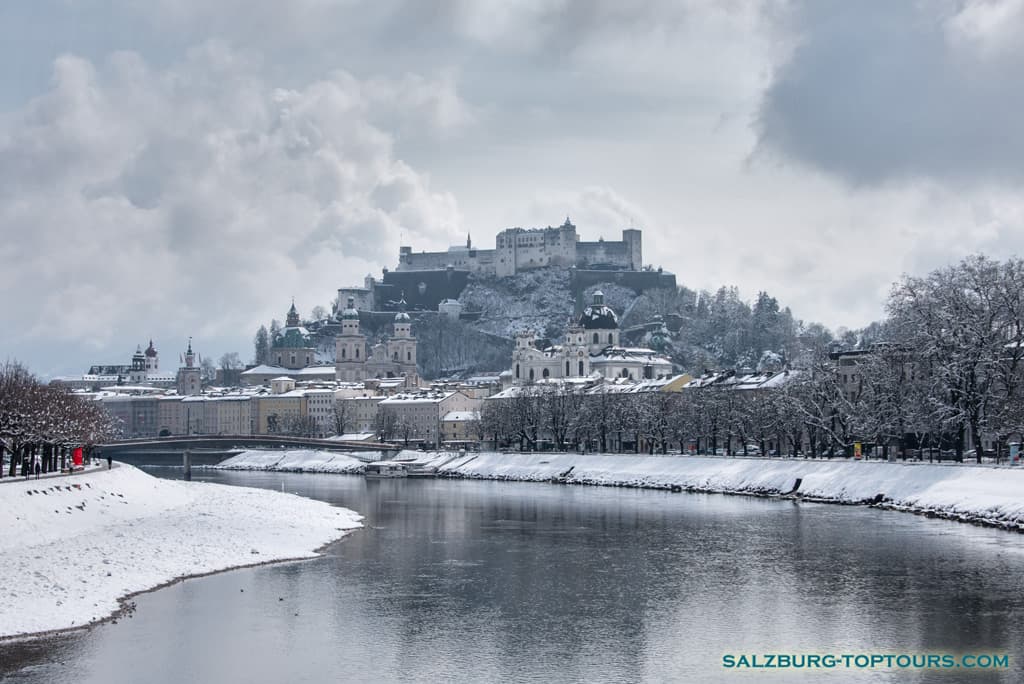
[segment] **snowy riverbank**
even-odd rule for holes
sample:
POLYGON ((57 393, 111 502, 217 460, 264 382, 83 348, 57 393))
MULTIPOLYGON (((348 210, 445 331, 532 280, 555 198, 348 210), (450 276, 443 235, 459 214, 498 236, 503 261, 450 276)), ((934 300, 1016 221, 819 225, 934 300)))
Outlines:
MULTIPOLYGON (((333 473, 362 473, 365 465, 364 461, 354 458, 343 453, 302 449, 288 450, 250 450, 221 462, 211 468, 230 470, 260 470, 280 472, 333 473)), ((383 458, 382 452, 364 452, 364 454, 375 460, 383 458)))
POLYGON ((188 483, 154 478, 131 466, 121 465, 113 469, 64 478, 0 482, 0 507, 6 514, 0 529, 0 576, 9 581, 0 599, 0 638, 79 626, 108 617, 120 609, 119 599, 185 577, 278 560, 314 557, 317 549, 360 526, 360 516, 352 511, 293 495, 270 491, 204 483, 188 483))
MULTIPOLYGON (((961 464, 895 463, 872 461, 742 458, 682 456, 642 456, 627 454, 505 454, 489 452, 468 454, 403 452, 401 458, 415 459, 416 464, 436 467, 441 476, 547 482, 567 472, 565 483, 658 488, 678 488, 697 491, 759 495, 792 495, 813 500, 850 504, 874 503, 885 507, 1024 531, 1024 467, 998 467, 961 464)), ((285 470, 296 472, 360 472, 363 467, 348 456, 339 461, 324 462, 332 454, 292 452, 286 456, 273 452, 246 452, 228 461, 234 469, 277 469, 270 461, 277 457, 285 470)))

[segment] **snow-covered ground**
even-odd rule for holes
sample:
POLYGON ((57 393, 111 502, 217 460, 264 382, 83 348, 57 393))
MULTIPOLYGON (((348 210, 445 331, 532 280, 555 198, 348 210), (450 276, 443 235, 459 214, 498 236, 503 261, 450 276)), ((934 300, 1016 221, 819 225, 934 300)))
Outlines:
MULTIPOLYGON (((626 454, 507 454, 488 452, 473 454, 402 452, 401 459, 414 459, 416 464, 436 467, 439 474, 457 477, 527 481, 548 481, 568 472, 564 479, 567 483, 660 488, 679 488, 712 492, 772 495, 795 493, 801 497, 841 503, 877 502, 886 507, 1024 530, 1024 467, 1000 467, 960 464, 894 463, 871 461, 744 458, 679 456, 641 456, 626 454)), ((308 457, 295 452, 284 461, 289 471, 332 472, 358 472, 362 467, 341 468, 324 467, 327 455, 307 451, 310 467, 306 468, 302 460, 308 457)), ((262 452, 247 452, 232 459, 231 468, 267 468, 262 452)))
POLYGON ((259 563, 316 556, 316 550, 359 526, 360 516, 349 510, 305 498, 278 492, 204 483, 188 483, 154 478, 131 466, 121 465, 115 468, 71 477, 0 482, 0 510, 4 510, 4 521, 0 528, 0 576, 6 579, 5 591, 0 594, 0 637, 74 627, 107 617, 119 610, 119 599, 179 578, 259 563))
MULTIPOLYGON (((364 462, 342 453, 302 449, 290 450, 251 450, 243 452, 218 464, 213 468, 232 470, 262 470, 284 472, 351 473, 362 473, 365 466, 364 462)), ((382 452, 363 452, 375 460, 383 457, 382 452)))

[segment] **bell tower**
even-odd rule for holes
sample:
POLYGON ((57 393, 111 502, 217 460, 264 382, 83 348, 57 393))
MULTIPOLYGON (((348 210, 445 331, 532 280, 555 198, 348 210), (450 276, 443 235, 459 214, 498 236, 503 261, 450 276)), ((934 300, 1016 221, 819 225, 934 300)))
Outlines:
POLYGON ((195 365, 196 354, 192 351, 191 336, 188 341, 187 349, 184 355, 184 365, 179 368, 177 376, 177 390, 179 395, 188 396, 192 396, 200 394, 201 390, 201 369, 195 365))
POLYGON ((360 331, 359 313, 355 306, 354 297, 349 296, 346 307, 342 310, 339 317, 341 322, 342 332, 336 338, 335 377, 337 381, 352 382, 365 380, 366 346, 366 338, 360 331))

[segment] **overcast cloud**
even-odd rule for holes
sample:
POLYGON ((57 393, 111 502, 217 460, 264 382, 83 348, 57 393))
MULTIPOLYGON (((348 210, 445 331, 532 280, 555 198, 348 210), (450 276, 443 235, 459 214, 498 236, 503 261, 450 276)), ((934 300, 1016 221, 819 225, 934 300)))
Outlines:
POLYGON ((41 374, 81 372, 91 363, 121 363, 152 336, 170 368, 189 334, 208 357, 235 350, 250 359, 254 328, 285 311, 293 295, 302 313, 331 301, 337 288, 396 264, 399 243, 432 250, 466 238, 487 247, 504 227, 557 224, 570 214, 584 239, 612 238, 631 224, 644 229, 645 260, 677 273, 681 283, 697 289, 736 283, 748 297, 767 289, 805 319, 854 328, 880 316, 889 284, 904 271, 921 272, 980 249, 997 258, 1024 252, 1024 204, 1019 193, 1024 135, 1019 77, 1024 69, 1024 2, 652 2, 383 2, 356 0, 155 0, 149 3, 42 0, 0 5, 0 182, 0 291, 3 295, 0 355, 20 358, 41 374))

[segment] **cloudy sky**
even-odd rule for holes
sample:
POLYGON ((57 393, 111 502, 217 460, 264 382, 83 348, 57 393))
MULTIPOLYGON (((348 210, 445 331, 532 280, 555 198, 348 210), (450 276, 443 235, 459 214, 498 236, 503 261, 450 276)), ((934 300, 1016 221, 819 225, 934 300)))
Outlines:
POLYGON ((583 239, 614 238, 631 223, 644 229, 645 260, 677 273, 681 283, 699 289, 735 283, 747 297, 767 289, 805 319, 854 328, 881 316, 889 284, 903 272, 921 273, 979 250, 997 258, 1024 253, 1024 0, 841 1, 725 0, 624 3, 617 0, 291 0, 10 0, 0 3, 0 249, 0 358, 18 358, 43 375, 84 371, 89 363, 126 363, 136 345, 153 337, 167 366, 174 366, 189 334, 208 357, 235 350, 248 360, 257 325, 284 314, 293 295, 302 313, 330 302, 338 288, 395 264, 400 243, 433 250, 466 238, 486 247, 504 227, 557 224, 570 214, 583 239))

